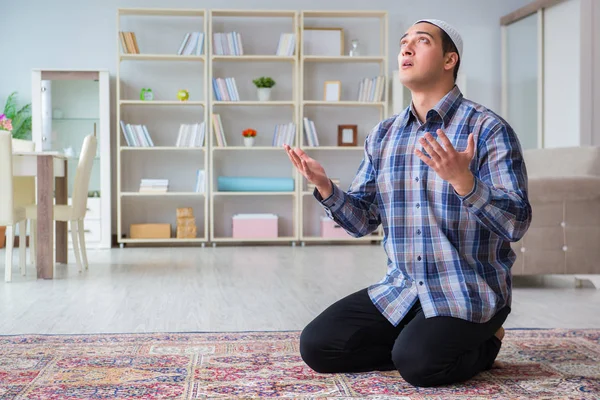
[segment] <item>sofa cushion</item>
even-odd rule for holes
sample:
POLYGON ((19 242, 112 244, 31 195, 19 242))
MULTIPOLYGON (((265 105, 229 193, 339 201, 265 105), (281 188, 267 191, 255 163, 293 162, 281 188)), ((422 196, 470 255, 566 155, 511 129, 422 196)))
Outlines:
POLYGON ((528 178, 528 195, 530 202, 539 202, 560 201, 564 200, 568 201, 585 200, 595 199, 600 197, 600 176, 589 176, 559 177, 528 178))

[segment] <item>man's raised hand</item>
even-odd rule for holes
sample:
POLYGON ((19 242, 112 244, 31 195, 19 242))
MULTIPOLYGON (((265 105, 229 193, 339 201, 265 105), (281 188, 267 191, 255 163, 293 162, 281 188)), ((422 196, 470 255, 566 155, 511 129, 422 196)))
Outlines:
POLYGON ((332 192, 332 188, 330 180, 327 176, 323 167, 315 160, 310 157, 300 149, 292 149, 287 143, 284 147, 288 156, 293 164, 308 181, 316 186, 322 197, 326 198, 330 196, 332 192))

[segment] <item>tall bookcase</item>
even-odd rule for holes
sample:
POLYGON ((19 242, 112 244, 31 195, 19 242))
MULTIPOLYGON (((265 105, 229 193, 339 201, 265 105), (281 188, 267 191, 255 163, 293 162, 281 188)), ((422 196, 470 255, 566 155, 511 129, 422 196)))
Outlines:
POLYGON ((204 243, 208 241, 208 217, 209 199, 205 184, 196 189, 199 171, 208 172, 208 129, 205 128, 204 141, 198 145, 183 146, 177 142, 182 125, 200 124, 208 120, 207 84, 209 75, 205 50, 208 27, 207 11, 202 9, 140 9, 118 9, 117 28, 117 104, 116 129, 118 133, 117 148, 117 211, 118 240, 121 245, 128 243, 204 243), (129 227, 133 224, 167 224, 171 226, 170 238, 132 238, 129 227), (194 238, 177 238, 177 208, 192 208, 197 232, 194 238), (151 143, 128 145, 123 132, 122 123, 146 127, 151 143), (192 51, 185 55, 181 51, 187 33, 198 32, 204 35, 203 51, 192 51), (142 179, 168 180, 168 191, 140 191, 142 179), (136 36, 133 50, 130 41, 125 43, 130 47, 126 52, 119 32, 133 32, 136 36), (179 90, 187 90, 190 95, 186 102, 178 97, 179 90), (142 89, 152 89, 153 99, 143 98, 142 89))
POLYGON ((278 242, 296 244, 339 241, 378 241, 382 239, 381 230, 365 238, 321 237, 321 218, 325 215, 323 209, 315 200, 303 176, 294 169, 282 147, 272 141, 277 125, 290 124, 296 128, 291 145, 299 147, 323 164, 330 177, 338 178, 341 189, 347 189, 363 156, 363 141, 375 125, 389 114, 388 89, 388 17, 386 11, 346 11, 242 10, 132 9, 118 9, 117 34, 117 109, 116 128, 119 135, 117 142, 118 241, 122 246, 127 243, 153 244, 206 243, 278 242), (176 223, 175 210, 180 207, 192 207, 197 220, 198 236, 192 239, 136 239, 130 237, 130 224, 146 223, 176 223), (278 216, 278 237, 245 239, 232 237, 232 216, 242 213, 272 213, 278 216), (221 178, 291 178, 294 189, 283 191, 230 191, 220 188, 221 178), (341 31, 340 54, 316 55, 304 51, 305 29, 341 31), (201 147, 179 147, 175 145, 180 124, 205 122, 204 142, 201 147), (122 133, 121 122, 145 125, 154 143, 147 147, 129 147, 122 133), (198 31, 204 34, 203 53, 195 55, 178 55, 185 33, 198 31), (363 78, 383 77, 378 99, 359 99, 359 86, 363 78), (161 193, 139 192, 140 179, 169 179, 169 191, 161 193), (264 76, 272 77, 276 82, 269 100, 259 99, 252 80, 264 76), (351 146, 338 146, 338 125, 356 125, 357 143, 351 146), (135 32, 139 53, 123 54, 119 32, 135 32), (341 82, 340 98, 333 102, 324 98, 324 85, 328 80, 341 82), (295 41, 292 53, 276 54, 282 34, 294 34, 295 41), (320 144, 308 144, 305 117, 314 122, 320 144), (244 145, 242 131, 249 128, 257 130, 256 144, 250 148, 244 145), (204 193, 194 191, 197 169, 203 169, 205 178, 204 193), (349 56, 350 42, 357 37, 360 43, 361 56, 349 56), (153 88, 154 100, 139 100, 141 88, 153 88), (216 81, 220 77, 230 96, 224 100, 216 81), (186 101, 177 100, 177 91, 187 88, 190 98, 186 101))
POLYGON ((293 34, 297 43, 298 33, 298 12, 291 10, 210 10, 210 73, 213 86, 210 95, 210 116, 219 116, 227 145, 218 144, 215 123, 211 124, 210 169, 210 235, 213 245, 220 242, 289 242, 294 244, 297 239, 297 191, 225 191, 219 185, 219 178, 234 179, 245 178, 287 178, 297 182, 297 174, 281 146, 274 145, 273 138, 276 125, 290 123, 297 128, 292 144, 297 144, 298 111, 298 67, 297 44, 292 54, 284 53, 277 55, 278 45, 282 34, 293 34), (278 216, 278 237, 259 237, 248 239, 232 237, 232 216, 240 213, 272 213, 278 216), (233 99, 225 101, 216 96, 213 79, 235 78, 233 99), (264 76, 272 77, 275 83, 269 100, 259 100, 253 80, 264 76), (253 147, 244 147, 242 132, 246 129, 254 129, 257 133, 253 147), (228 35, 230 51, 224 52, 216 35, 228 35))
MULTIPOLYGON (((314 123, 318 144, 309 141, 304 128, 300 146, 308 155, 321 163, 330 177, 344 190, 348 188, 364 155, 364 140, 373 127, 388 115, 388 16, 386 11, 347 11, 343 10, 321 11, 302 11, 300 20, 301 44, 300 59, 301 121, 307 118, 314 123), (322 32, 341 31, 342 44, 340 54, 323 54, 330 50, 317 46, 309 46, 309 41, 305 39, 305 33, 316 30, 322 32), (356 143, 348 146, 340 144, 338 137, 347 125, 356 126, 356 143), (340 82, 339 99, 326 99, 324 95, 326 82, 340 82), (372 95, 361 96, 361 81, 365 79, 377 81, 376 76, 383 77, 378 90, 373 82, 373 90, 364 90, 372 95), (358 40, 359 55, 348 55, 353 40, 358 40), (311 54, 313 48, 322 54, 311 54)), ((335 237, 321 237, 322 220, 328 221, 322 207, 314 199, 313 190, 309 188, 305 179, 301 177, 298 187, 300 229, 299 238, 303 246, 306 242, 363 241, 378 241, 382 239, 381 229, 368 236, 357 238, 346 235, 335 237)))

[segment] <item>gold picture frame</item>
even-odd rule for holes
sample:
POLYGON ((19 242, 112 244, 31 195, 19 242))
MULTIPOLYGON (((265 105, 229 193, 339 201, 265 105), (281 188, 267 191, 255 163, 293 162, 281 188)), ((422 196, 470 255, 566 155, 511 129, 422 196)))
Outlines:
POLYGON ((324 84, 323 101, 340 101, 341 95, 341 81, 325 81, 324 84))
POLYGON ((344 56, 344 30, 340 27, 306 27, 305 25, 304 30, 309 32, 303 32, 303 54, 310 56, 344 56))

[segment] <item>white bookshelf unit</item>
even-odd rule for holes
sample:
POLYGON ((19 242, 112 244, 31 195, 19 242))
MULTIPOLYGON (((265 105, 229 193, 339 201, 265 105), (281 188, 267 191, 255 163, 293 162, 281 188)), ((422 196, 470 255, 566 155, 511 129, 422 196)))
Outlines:
POLYGON ((210 158, 210 237, 213 245, 222 242, 288 242, 294 245, 297 240, 297 175, 281 145, 277 146, 273 139, 276 125, 292 123, 296 130, 291 145, 296 145, 298 132, 298 59, 297 55, 298 11, 260 10, 210 10, 209 29, 211 41, 210 52, 210 81, 219 78, 234 78, 236 88, 228 87, 229 99, 223 100, 222 89, 217 96, 216 88, 211 88, 209 113, 220 117, 226 145, 216 140, 219 133, 211 123, 210 158), (257 234, 252 237, 234 236, 233 217, 240 214, 277 214, 277 233, 263 236, 257 234), (292 190, 284 191, 247 191, 234 186, 222 187, 219 179, 236 180, 247 179, 290 179, 293 183, 292 190), (271 77, 275 82, 268 100, 259 100, 253 80, 261 77, 271 77), (294 45, 290 52, 277 52, 282 34, 294 34, 294 45), (244 145, 242 133, 246 129, 254 129, 257 133, 254 144, 251 148, 244 145), (229 46, 224 46, 220 41, 223 35, 227 35, 229 46))
MULTIPOLYGON (((117 139, 118 243, 161 244, 192 243, 280 243, 377 242, 382 239, 381 229, 365 238, 323 236, 320 224, 325 211, 313 197, 303 177, 292 165, 280 142, 274 140, 277 127, 289 126, 294 135, 285 142, 302 149, 323 164, 330 177, 339 179, 341 190, 347 190, 362 159, 364 139, 375 125, 389 114, 388 87, 388 14, 384 11, 212 10, 160 9, 127 9, 118 9, 117 36, 117 139), (277 235, 245 237, 234 234, 233 218, 244 218, 244 214, 277 215, 277 235), (305 52, 305 29, 341 34, 339 54, 305 52), (197 223, 198 237, 177 239, 175 235, 176 208, 192 207, 197 223), (201 147, 181 147, 177 145, 179 124, 204 123, 204 141, 201 147), (171 224, 172 234, 167 238, 130 238, 131 224, 171 224), (144 147, 129 146, 120 123, 145 126, 153 143, 144 147), (204 33, 202 51, 180 54, 187 32, 204 33), (357 142, 351 146, 338 144, 338 125, 357 125, 357 142), (168 191, 139 191, 141 179, 169 179, 168 191), (276 82, 268 99, 260 98, 253 81, 261 77, 270 77, 276 82), (325 83, 329 81, 341 82, 340 97, 334 101, 325 97, 325 83), (304 118, 314 121, 319 143, 309 143, 304 118), (204 192, 194 191, 197 169, 203 169, 205 179, 204 192), (256 130, 255 144, 248 147, 241 134, 246 129, 256 130), (348 55, 354 38, 359 39, 361 55, 348 55), (373 79, 361 99, 359 89, 363 79, 373 79), (153 100, 142 99, 141 88, 152 88, 153 100), (246 184, 253 179, 268 183, 255 190, 246 184), (180 102, 177 92, 184 89, 189 91, 189 99, 180 102), (135 39, 124 35, 119 32, 135 32, 135 39), (130 43, 135 51, 123 51, 130 43), (288 45, 289 37, 293 34, 293 47, 288 45)), ((329 41, 318 42, 326 47, 336 43, 329 41)))
MULTIPOLYGON (((388 115, 388 14, 384 11, 347 11, 343 10, 325 11, 301 11, 300 26, 301 37, 300 56, 301 122, 307 118, 314 123, 318 143, 310 143, 304 126, 299 145, 308 155, 321 163, 330 178, 337 179, 342 190, 347 190, 364 155, 364 142, 368 134, 376 124, 388 115), (311 33, 310 41, 315 39, 314 31, 319 31, 324 37, 341 31, 341 48, 317 46, 305 38, 305 32, 311 33), (347 145, 338 141, 339 125, 356 125, 356 144, 347 145), (374 84, 369 96, 360 97, 360 83, 364 78, 373 79, 377 82, 376 77, 382 77, 379 87, 374 84), (327 81, 340 82, 339 98, 325 99, 325 85, 327 81), (358 39, 360 55, 350 55, 351 42, 358 39)), ((381 227, 374 234, 359 238, 354 238, 346 234, 332 236, 324 233, 321 223, 324 218, 330 224, 322 207, 313 196, 313 191, 308 189, 306 180, 301 176, 298 186, 298 206, 300 223, 299 240, 302 244, 320 242, 375 242, 383 239, 381 227)))
POLYGON ((207 45, 208 21, 206 9, 176 9, 120 8, 117 17, 117 106, 116 129, 118 133, 117 146, 117 209, 118 241, 122 247, 126 244, 195 243, 204 245, 208 240, 208 216, 209 200, 206 181, 208 174, 208 113, 207 96, 208 84, 207 45), (192 208, 196 233, 178 237, 177 208, 192 208), (131 237, 131 224, 170 224, 169 236, 152 237, 145 233, 131 237), (150 139, 135 144, 130 136, 126 138, 122 128, 126 124, 144 126, 150 139), (168 180, 168 187, 141 190, 141 181, 154 180, 168 180), (125 38, 123 43, 120 32, 133 32, 135 36, 134 47, 125 38), (153 99, 143 98, 142 89, 152 89, 153 99), (188 90, 189 98, 184 101, 178 95, 180 90, 188 90), (197 184, 199 170, 204 174, 204 184, 197 184))

